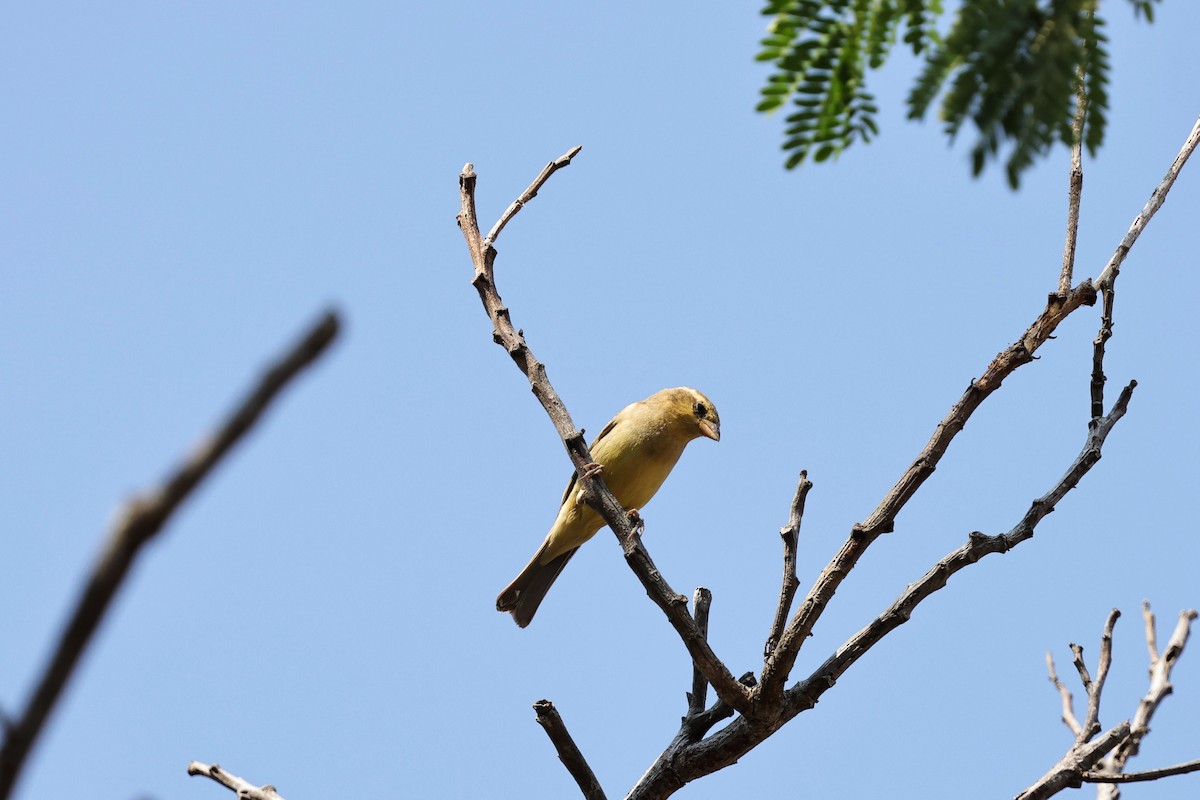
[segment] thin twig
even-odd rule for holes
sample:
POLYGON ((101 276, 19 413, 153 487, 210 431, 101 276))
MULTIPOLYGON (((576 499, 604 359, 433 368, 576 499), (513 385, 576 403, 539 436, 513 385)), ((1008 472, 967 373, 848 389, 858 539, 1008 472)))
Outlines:
POLYGON ((1084 772, 1081 777, 1084 782, 1116 784, 1152 781, 1167 777, 1200 771, 1200 759, 1197 759, 1168 767, 1131 773, 1111 774, 1093 771, 1084 772))
POLYGON ((1200 119, 1198 119, 1191 130, 1184 144, 1162 180, 1152 192, 1148 201, 1136 217, 1125 236, 1094 283, 1098 291, 1112 285, 1126 256, 1150 220, 1163 204, 1169 191, 1187 160, 1200 142, 1200 119))
POLYGON ((1046 657, 1049 679, 1055 687, 1060 696, 1062 707, 1062 720, 1076 738, 1081 742, 1083 729, 1073 711, 1073 697, 1071 692, 1061 681, 1057 675, 1052 653, 1048 651, 1046 657))
MULTIPOLYGON (((730 671, 712 650, 686 607, 687 598, 673 591, 654 564, 640 537, 636 536, 625 511, 605 484, 602 475, 587 470, 592 458, 581 431, 575 426, 565 405, 547 377, 544 365, 534 356, 521 331, 513 326, 509 310, 504 306, 495 283, 493 267, 496 253, 489 240, 480 236, 474 195, 477 178, 472 165, 468 163, 460 175, 461 210, 457 218, 476 268, 472 281, 493 324, 493 337, 506 351, 528 379, 532 390, 552 421, 579 476, 578 482, 585 502, 597 511, 613 531, 632 570, 675 629, 697 668, 701 669, 718 697, 739 711, 748 710, 751 691, 735 679, 730 671)), ((548 165, 525 193, 536 191, 553 172, 568 164, 580 148, 575 148, 548 165)), ((523 203, 510 205, 509 219, 523 203)))
POLYGON ((1159 661, 1159 654, 1157 646, 1156 633, 1156 623, 1155 616, 1148 601, 1144 600, 1142 604, 1142 612, 1145 634, 1145 638, 1150 664, 1152 665, 1159 661))
POLYGON ((554 746, 560 759, 578 785, 586 800, 606 800, 605 794, 594 773, 579 749, 574 742, 553 703, 548 700, 540 700, 533 704, 537 721, 544 729, 554 746))
POLYGON ((1079 676, 1084 689, 1090 696, 1092 691, 1092 680, 1083 659, 1083 647, 1072 642, 1069 646, 1073 654, 1073 662, 1079 676))
POLYGON ((1079 68, 1076 78, 1076 109, 1072 127, 1073 139, 1071 150, 1071 167, 1069 178, 1068 216, 1062 267, 1059 280, 1058 291, 1060 295, 1064 295, 1070 290, 1075 260, 1080 205, 1083 183, 1082 156, 1083 131, 1087 105, 1087 97, 1082 68, 1079 68))
POLYGON ((0 752, 0 799, 9 797, 23 763, 86 646, 98 626, 141 547, 160 531, 172 514, 227 453, 246 434, 284 387, 324 352, 339 330, 339 320, 333 312, 327 312, 287 353, 264 373, 258 384, 213 435, 202 441, 163 485, 129 501, 122 510, 80 596, 39 683, 22 715, 9 729, 0 752))
POLYGON ((781 592, 771 629, 764 648, 764 658, 769 657, 781 638, 799 583, 797 575, 797 559, 798 537, 803 516, 806 497, 813 484, 807 478, 807 471, 802 469, 791 506, 788 524, 779 531, 783 542, 783 570, 781 592))
POLYGON ((560 157, 548 163, 530 185, 504 212, 489 232, 484 241, 484 248, 494 246, 499 234, 512 218, 533 198, 554 172, 569 165, 571 161, 581 150, 583 146, 576 146, 560 157))
POLYGON ((205 776, 233 791, 240 800, 283 800, 273 785, 256 786, 242 778, 227 772, 216 764, 209 765, 196 761, 191 761, 187 767, 188 774, 192 776, 205 776))
POLYGON ((1112 639, 1115 623, 1120 616, 1119 609, 1113 608, 1107 617, 1101 641, 1101 648, 1095 681, 1088 688, 1088 706, 1082 735, 1086 738, 1100 732, 1099 712, 1102 693, 1112 661, 1112 639))

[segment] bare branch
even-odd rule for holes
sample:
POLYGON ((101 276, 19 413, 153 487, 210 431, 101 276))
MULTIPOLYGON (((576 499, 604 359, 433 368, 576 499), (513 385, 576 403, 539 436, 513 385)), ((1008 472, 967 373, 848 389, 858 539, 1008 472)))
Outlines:
POLYGON ((248 432, 283 388, 324 352, 339 330, 338 316, 328 311, 305 335, 262 375, 257 385, 214 434, 201 441, 198 447, 182 462, 164 484, 126 503, 117 519, 54 652, 23 714, 9 729, 0 753, 0 799, 9 797, 23 763, 86 646, 98 626, 141 547, 160 531, 172 514, 229 450, 248 432))
POLYGON ((1151 666, 1159 661, 1159 654, 1157 646, 1156 633, 1156 620, 1151 608, 1149 602, 1144 600, 1142 604, 1142 612, 1145 631, 1145 638, 1150 662, 1151 666))
POLYGON ((1071 693, 1056 674, 1055 666, 1052 654, 1048 651, 1046 655, 1047 668, 1050 680, 1060 695, 1062 706, 1062 720, 1065 724, 1077 738, 1081 742, 1083 729, 1073 711, 1073 698, 1071 693))
POLYGON ((1200 771, 1200 758, 1169 767, 1132 773, 1111 774, 1093 771, 1084 772, 1081 777, 1084 782, 1116 784, 1153 781, 1161 778, 1190 773, 1200 771))
POLYGON ((1090 737, 1101 730, 1099 722, 1099 712, 1101 697, 1112 660, 1112 639, 1115 623, 1120 616, 1120 611, 1114 607, 1110 612, 1106 620, 1101 642, 1101 650, 1095 682, 1087 686, 1089 701, 1083 731, 1083 737, 1090 737))
MULTIPOLYGON (((693 665, 693 675, 692 690, 688 694, 688 717, 695 716, 703 712, 707 701, 707 693, 708 683, 703 673, 697 666, 693 665)), ((698 587, 695 591, 693 597, 693 614, 697 628, 703 636, 707 638, 708 632, 709 615, 712 598, 711 591, 703 587, 698 587)))
POLYGON ((1071 150, 1071 167, 1069 178, 1068 218, 1062 265, 1057 293, 1064 296, 1070 290, 1074 266, 1079 219, 1079 213, 1083 182, 1082 153, 1083 131, 1087 105, 1087 98, 1082 67, 1077 71, 1076 82, 1076 109, 1072 127, 1073 135, 1073 142, 1071 150))
POLYGON ((946 586, 952 575, 992 553, 1004 553, 1033 536, 1036 527, 1099 460, 1104 442, 1114 426, 1126 413, 1135 383, 1131 382, 1124 390, 1107 416, 1089 422, 1087 438, 1081 451, 1067 471, 1046 494, 1032 502, 1022 519, 1008 532, 991 536, 973 531, 966 543, 940 560, 918 581, 909 585, 897 600, 878 617, 844 643, 808 677, 786 691, 790 713, 797 713, 813 706, 817 700, 852 664, 885 635, 910 619, 912 611, 929 596, 946 586))
POLYGON ((588 800, 606 800, 605 794, 595 775, 571 737, 553 703, 548 700, 540 700, 533 704, 538 724, 543 727, 558 753, 560 759, 578 785, 584 797, 588 800))
POLYGON ((576 146, 563 155, 549 163, 525 191, 504 212, 489 232, 484 241, 484 247, 493 246, 500 233, 510 220, 533 198, 554 172, 569 165, 572 159, 582 150, 582 146, 576 146))
MULTIPOLYGON (((1198 615, 1194 609, 1181 612, 1175 629, 1161 655, 1153 657, 1150 664, 1150 687, 1140 701, 1132 721, 1132 734, 1121 746, 1105 768, 1114 773, 1123 772, 1126 762, 1139 752, 1141 740, 1149 731, 1150 722, 1161 701, 1174 690, 1170 682, 1170 675, 1183 650, 1189 636, 1191 623, 1198 615)), ((1153 648, 1153 616, 1150 612, 1149 604, 1144 602, 1143 609, 1147 624, 1147 637, 1148 647, 1153 648)))
POLYGON ((981 377, 970 384, 964 394, 937 426, 929 441, 870 516, 854 526, 845 542, 819 575, 785 630, 779 645, 764 665, 761 692, 767 696, 776 696, 781 692, 800 649, 841 583, 869 546, 881 535, 893 530, 896 516, 935 469, 953 440, 987 397, 999 387, 1004 379, 1022 365, 1032 361, 1036 350, 1051 336, 1059 323, 1080 306, 1095 303, 1096 295, 1090 281, 1085 281, 1064 296, 1050 295, 1047 306, 1019 340, 996 356, 981 377))
POLYGON ((1164 177, 1152 192, 1148 201, 1136 217, 1125 236, 1095 282, 1096 290, 1102 290, 1112 285, 1126 256, 1149 221, 1162 206, 1169 191, 1184 165, 1200 141, 1200 118, 1191 130, 1184 144, 1164 177))
POLYGON ((797 556, 798 538, 807 494, 813 485, 807 478, 807 470, 802 470, 791 507, 788 524, 780 532, 784 548, 782 585, 778 604, 770 632, 764 648, 764 658, 769 657, 777 645, 782 635, 799 583, 797 575, 797 556))
POLYGON ((232 790, 240 800, 283 800, 274 787, 270 784, 258 787, 242 778, 227 772, 217 764, 209 765, 196 761, 191 761, 187 769, 189 775, 194 776, 201 775, 209 778, 232 790))
MULTIPOLYGON (((1148 604, 1143 602, 1143 615, 1146 626, 1146 638, 1151 660, 1151 689, 1140 703, 1127 735, 1110 754, 1093 764, 1095 768, 1080 774, 1080 779, 1102 784, 1098 791, 1099 800, 1117 800, 1121 794, 1116 784, 1134 781, 1124 779, 1124 765, 1137 751, 1141 740, 1149 730, 1149 722, 1158 704, 1171 690, 1169 675, 1187 640, 1191 622, 1196 616, 1196 611, 1184 611, 1162 657, 1157 652, 1154 618, 1148 604)), ((1089 679, 1083 666, 1081 648, 1073 644, 1082 679, 1088 690, 1089 704, 1086 724, 1077 733, 1077 748, 1099 728, 1098 720, 1100 698, 1112 658, 1112 633, 1120 611, 1113 609, 1107 619, 1102 639, 1100 660, 1095 683, 1089 679)), ((1187 764, 1143 775, 1159 777, 1191 771, 1187 764)), ((1140 777, 1136 780, 1152 780, 1154 777, 1140 777)))
POLYGON ((1113 308, 1115 297, 1115 274, 1114 279, 1103 291, 1103 307, 1100 326, 1096 337, 1093 342, 1093 368, 1090 385, 1091 416, 1095 417, 1103 414, 1104 400, 1104 388, 1107 379, 1104 373, 1103 364, 1106 344, 1113 334, 1113 308))
MULTIPOLYGON (((612 530, 622 547, 627 561, 652 600, 660 607, 678 634, 692 659, 721 699, 741 712, 749 708, 750 690, 735 679, 727 667, 714 653, 686 607, 687 598, 673 591, 654 564, 624 510, 603 481, 602 474, 592 473, 586 468, 593 460, 580 430, 576 428, 565 405, 547 377, 544 365, 536 359, 520 331, 513 326, 509 311, 503 304, 495 284, 493 266, 496 253, 490 242, 480 237, 474 195, 477 177, 471 164, 467 164, 460 176, 461 210, 457 218, 475 266, 475 275, 472 281, 493 324, 493 337, 508 353, 528 379, 532 390, 546 411, 559 434, 578 474, 584 500, 599 513, 612 530)), ((536 191, 553 172, 569 163, 579 149, 574 149, 548 165, 525 193, 536 191)))
POLYGON ((1092 681, 1083 659, 1083 649, 1079 644, 1071 643, 1069 646, 1073 654, 1073 662, 1079 676, 1084 689, 1090 696, 1092 692, 1092 681))
MULTIPOLYGON (((809 676, 786 691, 780 703, 761 693, 755 699, 755 713, 738 717, 717 732, 685 748, 673 742, 627 796, 627 800, 664 797, 688 782, 731 765, 797 715, 815 706, 820 697, 862 656, 884 636, 908 620, 916 606, 939 589, 944 588, 952 575, 991 553, 1004 553, 1033 536, 1035 527, 1099 460, 1101 447, 1115 424, 1126 412, 1134 384, 1126 387, 1107 416, 1089 422, 1086 443, 1066 474, 1044 495, 1033 502, 1021 520, 1008 532, 992 536, 972 532, 967 543, 940 560, 871 623, 847 640, 809 676)), ((1086 761, 1083 768, 1089 769, 1096 761, 1086 761)))
POLYGON ((1038 348, 1050 338, 1060 322, 1082 305, 1093 305, 1097 296, 1097 288, 1111 288, 1121 264, 1145 226, 1161 206, 1172 184, 1200 139, 1200 123, 1198 119, 1177 157, 1095 283, 1086 280, 1069 291, 1050 295, 1047 306, 1019 340, 996 356, 982 377, 972 382, 964 394, 937 426, 929 441, 871 515, 853 527, 848 538, 820 574, 785 630, 779 645, 764 664, 761 693, 773 697, 781 692, 800 649, 844 578, 875 539, 893 530, 896 516, 935 469, 951 443, 983 401, 1017 368, 1032 361, 1038 348))

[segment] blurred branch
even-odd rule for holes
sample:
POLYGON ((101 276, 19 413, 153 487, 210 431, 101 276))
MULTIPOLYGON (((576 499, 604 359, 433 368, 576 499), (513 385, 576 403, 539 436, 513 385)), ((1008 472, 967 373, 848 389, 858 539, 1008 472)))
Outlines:
POLYGON ((533 704, 537 721, 544 729, 557 751, 560 759, 578 785, 586 800, 606 800, 606 796, 595 775, 571 737, 557 710, 549 700, 540 700, 533 704))
POLYGON ((191 761, 188 766, 187 771, 190 776, 200 775, 207 777, 233 791, 240 800, 283 800, 273 785, 256 786, 243 779, 224 770, 217 764, 209 765, 196 761, 191 761))
POLYGON ((653 601, 662 609, 694 661, 721 700, 738 710, 746 710, 750 693, 715 654, 687 609, 687 598, 673 591, 654 564, 622 507, 604 483, 602 474, 588 469, 593 460, 580 430, 575 427, 565 405, 547 377, 544 365, 535 358, 520 330, 514 328, 509 311, 503 304, 494 280, 495 239, 508 220, 520 210, 554 172, 568 165, 581 148, 577 147, 547 165, 521 197, 508 208, 486 239, 480 235, 474 195, 477 178, 472 165, 468 163, 460 175, 461 209, 457 219, 475 266, 473 283, 493 324, 493 337, 508 353, 529 381, 533 392, 549 415, 570 456, 587 504, 596 509, 615 534, 623 549, 627 561, 653 601))
POLYGON ((250 430, 277 395, 327 348, 338 332, 340 322, 334 312, 326 312, 306 334, 263 374, 256 386, 213 435, 206 437, 161 486, 129 501, 120 512, 54 652, 22 715, 9 725, 0 754, 0 799, 9 798, 25 759, 82 654, 142 546, 160 531, 172 514, 231 448, 250 430))

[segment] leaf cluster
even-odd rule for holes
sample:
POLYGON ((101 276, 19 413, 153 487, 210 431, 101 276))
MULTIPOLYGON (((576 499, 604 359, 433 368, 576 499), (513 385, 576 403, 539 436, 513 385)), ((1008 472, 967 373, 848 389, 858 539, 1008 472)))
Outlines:
MULTIPOLYGON (((756 109, 768 113, 790 103, 783 146, 790 169, 809 159, 820 162, 840 153, 857 140, 869 141, 878 131, 876 102, 866 87, 866 71, 883 65, 898 39, 925 63, 908 99, 909 118, 922 118, 940 96, 939 115, 951 140, 969 120, 979 133, 971 154, 975 175, 1006 146, 1006 176, 1015 189, 1024 170, 1057 142, 1074 143, 1073 121, 1077 92, 1082 86, 1087 96, 1083 140, 1092 153, 1103 140, 1109 68, 1102 19, 1096 14, 1098 0, 963 0, 949 32, 941 36, 935 26, 943 10, 940 0, 769 0, 762 13, 771 19, 757 59, 774 64, 756 109)), ((1136 16, 1152 20, 1155 0, 1130 0, 1136 16)))

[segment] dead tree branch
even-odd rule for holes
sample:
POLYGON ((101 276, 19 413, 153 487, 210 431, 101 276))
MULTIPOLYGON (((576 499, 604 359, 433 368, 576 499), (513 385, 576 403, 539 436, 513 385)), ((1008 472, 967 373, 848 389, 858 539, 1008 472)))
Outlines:
POLYGON ((1130 723, 1126 721, 1114 727, 1094 742, 1073 745, 1066 755, 1041 778, 1030 787, 1016 796, 1016 800, 1044 800, 1068 788, 1078 788, 1082 781, 1082 774, 1088 770, 1129 735, 1130 723))
POLYGON ((1073 140, 1071 151, 1071 169, 1069 175, 1068 216, 1062 266, 1058 286, 1058 293, 1063 296, 1069 291, 1071 286, 1075 259, 1081 197, 1083 184, 1082 153, 1083 136, 1087 105, 1087 97, 1082 69, 1078 69, 1076 76, 1076 108, 1072 126, 1073 140))
POLYGON ((1092 771, 1083 773, 1082 778, 1084 782, 1116 784, 1153 781, 1158 779, 1200 771, 1200 759, 1197 759, 1168 767, 1132 773, 1110 774, 1092 771))
POLYGON ((1069 689, 1062 683, 1057 674, 1052 653, 1048 651, 1046 655, 1046 662, 1050 680, 1060 695, 1062 706, 1062 721, 1079 741, 1082 737, 1082 727, 1074 713, 1073 706, 1073 696, 1069 689))
MULTIPOLYGON (((693 675, 692 690, 687 694, 688 704, 688 716, 695 717, 704 711, 707 701, 707 693, 708 683, 700 669, 693 664, 693 675)), ((697 628, 704 637, 708 637, 708 627, 712 596, 711 591, 703 587, 699 587, 694 591, 693 600, 693 615, 697 628)))
POLYGON ((1162 206, 1170 190, 1183 167, 1200 142, 1200 118, 1194 125, 1180 150, 1164 177, 1152 192, 1150 198, 1134 220, 1125 236, 1095 282, 1096 289, 1100 291, 1112 285, 1126 256, 1152 217, 1162 206))
POLYGON ((764 658, 768 658, 777 645, 781 637, 799 585, 797 574, 797 559, 798 537, 803 516, 806 497, 813 484, 807 479, 807 470, 802 470, 790 511, 788 524, 780 532, 784 547, 782 584, 780 596, 772 626, 764 648, 764 658))
MULTIPOLYGON (((1157 650, 1157 641, 1155 619, 1148 602, 1144 601, 1142 606, 1146 642, 1150 657, 1149 675, 1150 683, 1147 693, 1140 700, 1131 722, 1131 733, 1117 748, 1097 765, 1096 774, 1114 776, 1122 774, 1129 759, 1139 753, 1141 742, 1150 731, 1150 722, 1161 701, 1174 690, 1170 682, 1170 674, 1182 653, 1190 633, 1190 625, 1197 615, 1196 610, 1186 610, 1180 613, 1176 626, 1161 656, 1157 650)), ((1118 800, 1121 792, 1115 782, 1104 781, 1098 792, 1098 800, 1118 800)))
POLYGON ((162 485, 128 502, 119 515, 44 672, 22 715, 9 725, 0 754, 0 799, 9 798, 25 759, 80 658, 141 548, 161 530, 173 513, 230 449, 251 429, 270 404, 289 383, 323 353, 339 332, 339 319, 333 312, 327 312, 306 334, 263 374, 256 386, 213 434, 203 440, 162 485))
POLYGON ((1075 736, 1075 743, 1065 756, 1041 779, 1018 796, 1019 800, 1049 797, 1066 788, 1078 788, 1084 782, 1100 783, 1098 797, 1102 800, 1117 800, 1120 791, 1115 784, 1156 779, 1200 769, 1200 760, 1133 775, 1123 773, 1124 764, 1137 750, 1141 740, 1149 730, 1149 720, 1158 704, 1170 692, 1169 673, 1181 654, 1192 622, 1198 612, 1189 610, 1182 613, 1167 649, 1160 659, 1155 642, 1154 620, 1147 603, 1143 603, 1143 613, 1146 623, 1146 639, 1151 655, 1150 690, 1142 699, 1132 721, 1123 722, 1097 743, 1088 744, 1088 740, 1100 730, 1098 720, 1100 700, 1112 658, 1112 633, 1120 611, 1112 609, 1105 624, 1096 679, 1092 680, 1083 661, 1083 648, 1076 644, 1070 644, 1081 681, 1089 697, 1087 720, 1083 726, 1079 725, 1070 709, 1070 694, 1062 685, 1054 671, 1052 657, 1046 655, 1050 677, 1063 699, 1064 721, 1075 736), (1122 732, 1114 741, 1109 738, 1116 731, 1122 732))
POLYGON ((875 510, 866 520, 853 526, 847 539, 819 575, 785 630, 778 646, 764 662, 761 693, 767 696, 780 695, 802 646, 842 582, 871 544, 880 536, 893 530, 896 516, 935 469, 953 440, 980 406, 1017 367, 1032 362, 1037 349, 1050 338, 1059 323, 1080 306, 1093 304, 1097 298, 1091 282, 1086 280, 1063 296, 1051 295, 1046 307, 1021 338, 996 356, 980 378, 971 383, 964 394, 937 426, 929 441, 875 510))
POLYGON ((554 746, 561 761, 578 785, 586 800, 607 800, 604 792, 591 768, 570 735, 557 710, 549 700, 540 700, 533 704, 537 721, 544 729, 554 746))
MULTIPOLYGON (((869 546, 881 535, 893 531, 896 516, 935 469, 954 438, 982 403, 1017 368, 1032 361, 1038 348, 1050 338, 1061 321, 1081 306, 1094 304, 1098 289, 1111 290, 1122 262, 1146 225, 1161 206, 1180 171, 1200 141, 1200 121, 1196 122, 1164 178, 1155 189, 1095 283, 1087 279, 1065 293, 1050 294, 1046 307, 1021 338, 996 356, 982 377, 972 382, 963 396, 937 426, 930 440, 871 515, 853 527, 846 541, 820 574, 785 630, 779 645, 764 662, 760 692, 768 697, 780 694, 798 654, 840 584, 869 546)), ((1103 411, 1093 406, 1093 418, 1103 411)))
MULTIPOLYGON (((1089 700, 1083 730, 1083 737, 1091 737, 1100 731, 1099 714, 1101 696, 1112 661, 1112 639, 1115 623, 1120 615, 1120 611, 1114 608, 1110 612, 1105 625, 1101 641, 1101 649, 1095 681, 1085 684, 1089 700)), ((1082 649, 1080 649, 1080 663, 1082 663, 1082 649)))

